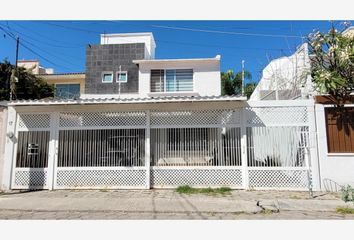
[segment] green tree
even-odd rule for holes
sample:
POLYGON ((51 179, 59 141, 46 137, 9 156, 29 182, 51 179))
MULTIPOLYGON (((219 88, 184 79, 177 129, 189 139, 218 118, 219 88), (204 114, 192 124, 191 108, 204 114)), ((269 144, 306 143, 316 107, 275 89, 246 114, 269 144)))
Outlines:
POLYGON ((343 106, 346 101, 350 98, 350 94, 354 91, 354 36, 344 35, 332 26, 328 33, 317 32, 311 35, 309 39, 310 51, 312 55, 311 60, 311 75, 317 91, 322 94, 329 94, 334 102, 339 107, 343 106))
MULTIPOLYGON (((19 66, 17 76, 19 81, 15 83, 15 94, 16 99, 26 100, 27 99, 40 99, 44 98, 53 97, 54 93, 54 86, 47 83, 45 81, 24 68, 20 67, 19 66)), ((10 96, 9 90, 10 84, 10 80, 12 72, 15 68, 9 61, 5 60, 0 63, 0 101, 9 100, 10 96)))
POLYGON ((245 86, 245 91, 244 89, 245 94, 247 97, 247 99, 249 99, 255 89, 257 85, 257 83, 251 82, 249 84, 248 82, 245 86))
MULTIPOLYGON (((242 72, 238 72, 236 73, 235 74, 233 70, 229 70, 226 72, 222 72, 221 75, 221 89, 222 95, 234 95, 241 94, 242 92, 242 72)), ((244 71, 244 76, 245 80, 251 80, 252 76, 250 72, 246 71, 244 71)))

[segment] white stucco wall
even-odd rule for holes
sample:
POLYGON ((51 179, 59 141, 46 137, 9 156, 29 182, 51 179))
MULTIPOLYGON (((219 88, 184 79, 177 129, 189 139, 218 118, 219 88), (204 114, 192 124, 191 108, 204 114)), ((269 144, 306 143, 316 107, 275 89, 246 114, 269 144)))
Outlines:
POLYGON ((276 100, 276 98, 284 100, 285 99, 292 99, 297 96, 302 92, 302 95, 309 95, 312 91, 311 79, 309 74, 310 62, 307 43, 305 43, 299 47, 295 53, 289 56, 286 56, 272 60, 262 71, 262 77, 250 98, 250 100, 276 100), (275 93, 271 96, 270 91, 275 93), (268 98, 263 95, 268 95, 268 98))
POLYGON ((219 60, 203 60, 199 61, 167 61, 155 62, 139 63, 139 97, 148 97, 150 92, 150 75, 151 69, 193 69, 193 91, 192 95, 195 93, 200 96, 216 96, 221 95, 221 87, 220 64, 219 60))
POLYGON ((0 188, 1 190, 2 182, 2 178, 4 162, 5 143, 6 132, 7 118, 7 110, 5 107, 1 107, 0 105, 0 188))
POLYGON ((104 45, 107 44, 119 44, 138 43, 145 43, 145 59, 154 59, 155 57, 155 50, 156 46, 152 33, 126 33, 122 34, 101 34, 100 44, 104 45))
POLYGON ((340 187, 339 185, 346 185, 348 184, 354 187, 354 153, 350 154, 328 154, 326 127, 324 110, 325 106, 321 104, 315 104, 316 113, 317 133, 319 162, 320 166, 321 186, 321 190, 338 191, 340 187))

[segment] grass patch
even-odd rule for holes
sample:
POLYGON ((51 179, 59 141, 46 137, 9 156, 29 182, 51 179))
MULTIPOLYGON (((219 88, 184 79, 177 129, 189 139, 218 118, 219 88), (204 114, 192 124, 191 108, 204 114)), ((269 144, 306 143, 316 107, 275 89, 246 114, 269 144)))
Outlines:
POLYGON ((243 211, 239 211, 235 212, 232 212, 233 215, 238 215, 245 214, 249 214, 247 212, 243 211))
POLYGON ((187 185, 182 185, 184 186, 180 186, 175 190, 179 193, 184 194, 203 194, 214 195, 219 194, 224 195, 230 193, 231 189, 232 188, 227 187, 215 188, 193 188, 187 185))
POLYGON ((293 195, 288 198, 292 199, 303 199, 301 197, 294 195, 293 195))
POLYGON ((268 215, 273 213, 273 211, 269 209, 262 209, 260 212, 261 214, 268 215))
POLYGON ((337 213, 344 214, 354 214, 354 208, 348 207, 337 207, 336 210, 337 213))
POLYGON ((108 189, 101 189, 98 191, 103 192, 108 192, 108 189))

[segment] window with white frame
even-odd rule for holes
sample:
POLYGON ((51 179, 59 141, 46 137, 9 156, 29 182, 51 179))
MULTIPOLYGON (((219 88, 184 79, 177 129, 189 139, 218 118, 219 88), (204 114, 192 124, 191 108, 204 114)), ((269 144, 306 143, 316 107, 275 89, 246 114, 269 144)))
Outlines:
POLYGON ((184 92, 193 91, 193 69, 167 69, 165 70, 158 69, 154 70, 151 70, 151 92, 184 92))
POLYGON ((80 84, 76 84, 70 83, 68 84, 55 84, 55 91, 54 96, 58 98, 71 99, 80 97, 80 84))
POLYGON ((102 82, 105 83, 112 83, 113 81, 113 72, 103 72, 102 75, 102 82))
POLYGON ((116 74, 116 82, 127 82, 128 78, 128 74, 127 71, 118 71, 116 74))

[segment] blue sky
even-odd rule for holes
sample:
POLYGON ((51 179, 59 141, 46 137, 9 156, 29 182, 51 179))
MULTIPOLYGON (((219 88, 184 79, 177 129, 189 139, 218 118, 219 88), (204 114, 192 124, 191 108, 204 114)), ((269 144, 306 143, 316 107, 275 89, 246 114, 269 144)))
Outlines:
MULTIPOLYGON (((253 74, 253 81, 258 81, 261 76, 261 72, 270 60, 282 56, 290 55, 302 42, 306 41, 305 37, 315 29, 322 31, 328 31, 331 23, 327 21, 113 21, 0 21, 0 27, 13 34, 19 36, 21 41, 27 48, 20 46, 19 59, 39 59, 42 66, 54 68, 55 72, 85 72, 85 48, 87 44, 99 44, 99 33, 153 32, 156 43, 156 58, 189 58, 212 57, 221 54, 221 71, 232 69, 236 71, 241 71, 241 61, 245 59, 245 68, 253 74)), ((0 28, 0 60, 8 58, 13 64, 15 60, 15 41, 0 28)), ((339 27, 339 22, 334 23, 339 27)))

